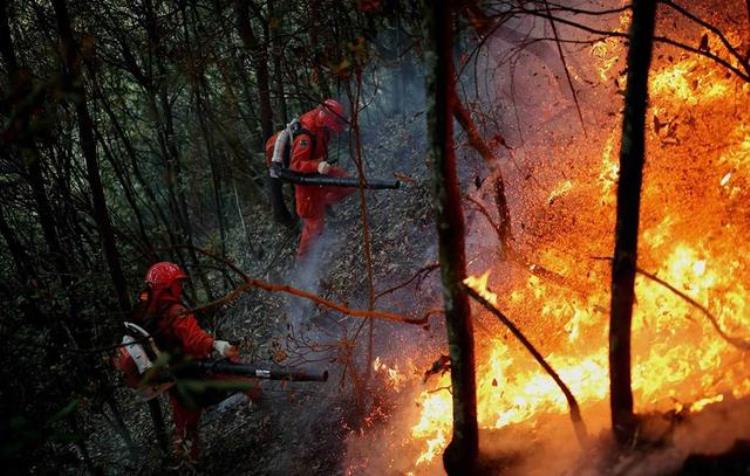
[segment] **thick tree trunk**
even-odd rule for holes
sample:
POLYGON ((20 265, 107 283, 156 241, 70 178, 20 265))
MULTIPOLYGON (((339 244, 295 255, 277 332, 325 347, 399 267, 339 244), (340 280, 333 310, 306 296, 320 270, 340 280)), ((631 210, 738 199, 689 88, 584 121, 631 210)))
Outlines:
POLYGON ((87 106, 85 92, 82 82, 80 67, 80 59, 73 36, 65 0, 54 0, 54 5, 60 42, 65 84, 77 96, 76 109, 81 149, 86 163, 87 174, 92 196, 94 212, 94 219, 97 225, 104 253, 120 307, 123 312, 130 312, 130 303, 127 288, 127 283, 123 273, 108 210, 101 180, 92 121, 87 106))
POLYGON ((651 60, 656 7, 655 0, 634 0, 628 57, 628 73, 620 155, 620 174, 617 192, 617 212, 615 246, 612 273, 609 348, 611 414, 614 436, 620 445, 632 444, 637 424, 633 411, 633 397, 631 387, 631 327, 637 255, 640 201, 645 147, 645 116, 647 107, 648 75, 651 60))
POLYGON ((478 430, 476 408, 476 393, 473 330, 468 299, 462 288, 462 283, 466 276, 464 248, 464 222, 457 174, 453 132, 453 103, 455 99, 455 77, 452 54, 452 1, 434 2, 426 14, 427 30, 432 51, 428 53, 427 100, 427 120, 430 155, 434 172, 434 185, 437 227, 447 331, 451 363, 451 373, 453 404, 453 437, 443 457, 444 465, 448 474, 469 474, 474 470, 478 453, 478 430))

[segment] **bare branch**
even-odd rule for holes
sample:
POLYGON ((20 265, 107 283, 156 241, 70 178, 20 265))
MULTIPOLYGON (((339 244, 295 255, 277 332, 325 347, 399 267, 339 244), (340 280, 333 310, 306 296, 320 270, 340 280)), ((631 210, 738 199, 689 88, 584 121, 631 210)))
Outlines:
POLYGON ((338 303, 328 300, 313 293, 296 288, 288 285, 269 283, 262 280, 251 278, 247 278, 245 283, 241 285, 222 297, 204 305, 185 311, 194 313, 207 310, 222 305, 230 303, 238 298, 242 294, 254 288, 259 288, 271 292, 281 292, 306 299, 333 310, 352 317, 365 318, 375 318, 404 323, 408 324, 423 325, 428 322, 428 317, 416 318, 411 318, 398 314, 389 312, 374 310, 367 310, 353 309, 338 303))
POLYGON ((433 263, 421 268, 410 278, 406 281, 390 288, 379 293, 375 297, 375 301, 381 297, 391 293, 399 289, 403 288, 407 286, 416 279, 423 279, 433 271, 439 268, 439 263, 433 263))
MULTIPOLYGON (((712 60, 731 71, 737 76, 746 82, 750 82, 750 74, 743 71, 736 67, 726 60, 711 52, 694 47, 663 36, 653 36, 654 41, 670 45, 712 60)), ((609 37, 628 38, 628 34, 623 32, 617 32, 597 29, 589 26, 559 17, 554 17, 536 10, 522 8, 519 10, 523 13, 547 19, 553 18, 556 22, 564 24, 583 31, 604 37, 609 37)))
POLYGON ((547 0, 544 0, 544 4, 548 15, 549 15, 549 20, 563 67, 568 84, 573 98, 584 135, 587 135, 584 121, 578 97, 572 81, 560 40, 555 22, 551 14, 549 5, 547 0))

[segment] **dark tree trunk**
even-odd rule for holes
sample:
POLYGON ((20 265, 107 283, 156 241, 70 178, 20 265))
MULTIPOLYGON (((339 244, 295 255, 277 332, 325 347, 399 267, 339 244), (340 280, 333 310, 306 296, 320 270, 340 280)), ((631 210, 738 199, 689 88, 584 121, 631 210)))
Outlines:
MULTIPOLYGON (((283 23, 280 21, 276 27, 271 29, 270 35, 272 44, 272 50, 274 70, 274 83, 276 91, 276 100, 278 108, 278 117, 282 126, 289 122, 288 116, 287 105, 285 96, 284 79, 282 62, 283 56, 283 41, 278 35, 283 23)), ((267 0, 267 5, 269 20, 275 16, 274 0, 267 0)))
MULTIPOLYGON (((250 53, 253 59, 258 87, 258 94, 260 114, 260 120, 262 131, 262 142, 259 146, 264 147, 265 143, 273 134, 273 115, 271 105, 270 96, 268 62, 268 54, 266 46, 260 44, 253 30, 249 10, 249 3, 243 0, 235 0, 235 7, 239 32, 245 47, 250 53)), ((274 216, 276 222, 290 226, 294 221, 285 202, 283 192, 283 184, 280 180, 269 178, 268 183, 271 204, 274 216)))
MULTIPOLYGON (((119 163, 109 145, 97 130, 96 135, 100 143, 106 159, 112 167, 122 188, 126 200, 130 206, 138 226, 140 240, 145 248, 146 255, 152 255, 154 248, 149 238, 143 217, 137 202, 137 193, 133 187, 132 182, 128 173, 119 163)), ((155 256, 150 257, 155 259, 155 256)))
POLYGON ((0 51, 6 64, 9 75, 11 88, 16 80, 15 76, 18 69, 18 64, 13 47, 12 39, 10 29, 10 23, 8 17, 7 8, 8 6, 6 1, 0 2, 0 51))
POLYGON ((451 373, 453 404, 453 437, 442 458, 448 475, 473 473, 478 455, 478 430, 476 408, 476 393, 473 330, 468 299, 462 288, 462 283, 465 278, 464 221, 461 203, 461 195, 457 174, 453 132, 453 104, 455 100, 455 76, 452 53, 453 21, 451 1, 433 3, 426 15, 427 30, 433 54, 428 56, 427 94, 427 119, 429 152, 434 170, 434 185, 437 228, 449 349, 451 360, 451 373))
POLYGON ((310 23, 309 27, 310 37, 310 47, 312 64, 310 65, 314 76, 312 80, 312 84, 318 87, 320 98, 314 98, 317 99, 326 98, 331 96, 331 90, 323 70, 321 67, 322 59, 319 46, 319 33, 321 26, 319 22, 321 5, 321 0, 311 0, 309 5, 310 9, 310 23))
POLYGON ((268 65, 268 53, 265 44, 260 42, 254 32, 252 26, 249 9, 249 2, 245 0, 236 0, 235 4, 239 33, 245 47, 251 54, 255 68, 258 90, 258 96, 260 112, 260 120, 263 137, 262 136, 263 143, 273 135, 273 115, 270 98, 269 76, 268 65))
MULTIPOLYGON (((68 296, 70 305, 69 317, 75 320, 80 309, 80 303, 72 289, 72 277, 69 264, 66 258, 56 224, 57 220, 46 191, 46 186, 41 163, 41 155, 33 137, 23 136, 19 144, 27 166, 27 175, 45 243, 51 256, 53 265, 64 291, 68 296)), ((0 5, 0 51, 6 64, 11 87, 15 88, 15 94, 23 100, 32 93, 32 87, 30 75, 22 77, 19 73, 19 64, 16 56, 11 34, 6 1, 0 5)), ((16 125, 19 130, 27 129, 28 119, 21 113, 19 120, 23 123, 16 125)))
POLYGON ((8 223, 5 218, 2 202, 0 204, 0 234, 5 240, 14 263, 20 282, 26 285, 30 280, 33 274, 33 267, 29 256, 25 249, 16 235, 13 229, 8 223))
POLYGON ((159 447, 165 455, 168 454, 169 440, 164 422, 162 409, 158 398, 152 398, 148 403, 149 412, 153 423, 157 440, 159 447))
POLYGON ((620 173, 617 194, 617 211, 615 245, 612 273, 609 348, 611 414, 614 436, 620 445, 632 444, 637 424, 633 411, 633 398, 631 386, 631 327, 637 255, 640 201, 645 147, 645 118, 647 106, 648 75, 652 52, 656 5, 655 0, 633 0, 633 16, 629 34, 628 71, 620 155, 620 173))
POLYGON ((108 210, 101 180, 92 121, 88 110, 84 88, 82 82, 80 66, 80 59, 72 32, 66 4, 64 0, 54 0, 54 5, 60 41, 65 86, 76 95, 76 109, 81 149, 86 163, 87 174, 92 196, 94 212, 94 217, 100 236, 104 253, 121 310, 127 313, 130 309, 130 303, 127 288, 127 284, 122 269, 108 210))
MULTIPOLYGON (((144 0, 145 26, 148 39, 149 63, 157 66, 157 77, 147 76, 141 72, 125 45, 123 45, 123 53, 135 77, 140 79, 148 93, 148 105, 155 118, 159 142, 167 174, 167 186, 173 219, 176 219, 181 228, 183 243, 188 244, 187 253, 192 267, 191 271, 203 287, 209 300, 213 300, 213 294, 208 280, 202 268, 195 249, 193 228, 187 204, 186 189, 182 182, 182 164, 174 126, 174 115, 168 92, 167 72, 163 48, 161 31, 156 11, 152 0, 144 0)), ((180 2, 183 16, 185 4, 180 2)), ((190 39, 185 37, 187 43, 190 39)))

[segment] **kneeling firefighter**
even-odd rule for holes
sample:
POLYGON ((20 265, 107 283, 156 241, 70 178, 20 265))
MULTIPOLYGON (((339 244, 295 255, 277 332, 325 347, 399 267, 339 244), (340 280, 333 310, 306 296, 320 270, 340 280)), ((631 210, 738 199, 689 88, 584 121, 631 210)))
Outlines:
MULTIPOLYGON (((182 303, 182 293, 183 283, 188 277, 178 265, 168 262, 160 262, 151 266, 145 276, 146 287, 139 297, 140 310, 135 313, 132 323, 125 324, 135 337, 126 335, 115 365, 125 373, 126 382, 132 387, 138 386, 145 371, 152 367, 152 362, 165 352, 171 363, 206 360, 214 350, 223 358, 238 360, 239 350, 226 341, 216 339, 201 329, 195 317, 182 303), (137 345, 138 340, 147 341, 146 345, 137 345)), ((195 463, 200 453, 199 422, 203 408, 219 402, 228 396, 226 391, 208 391, 197 394, 189 394, 173 383, 168 390, 175 428, 174 442, 176 457, 195 463)), ((244 379, 245 383, 253 387, 245 393, 254 400, 260 395, 254 380, 244 379)), ((178 370, 175 375, 179 378, 196 378, 195 374, 180 375, 178 370)), ((147 398, 158 396, 159 390, 151 387, 152 392, 147 398)), ((212 379, 224 379, 229 376, 213 375, 212 379)))

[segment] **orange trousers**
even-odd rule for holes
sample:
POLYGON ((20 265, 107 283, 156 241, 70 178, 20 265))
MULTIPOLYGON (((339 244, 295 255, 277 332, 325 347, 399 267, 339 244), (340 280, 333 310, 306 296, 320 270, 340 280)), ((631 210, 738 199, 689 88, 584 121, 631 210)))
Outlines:
POLYGON ((297 251, 297 258, 300 259, 306 256, 325 228, 325 207, 338 202, 342 200, 357 190, 356 188, 333 187, 323 187, 324 191, 321 195, 322 199, 319 202, 314 213, 308 215, 301 218, 303 222, 303 227, 297 251))

